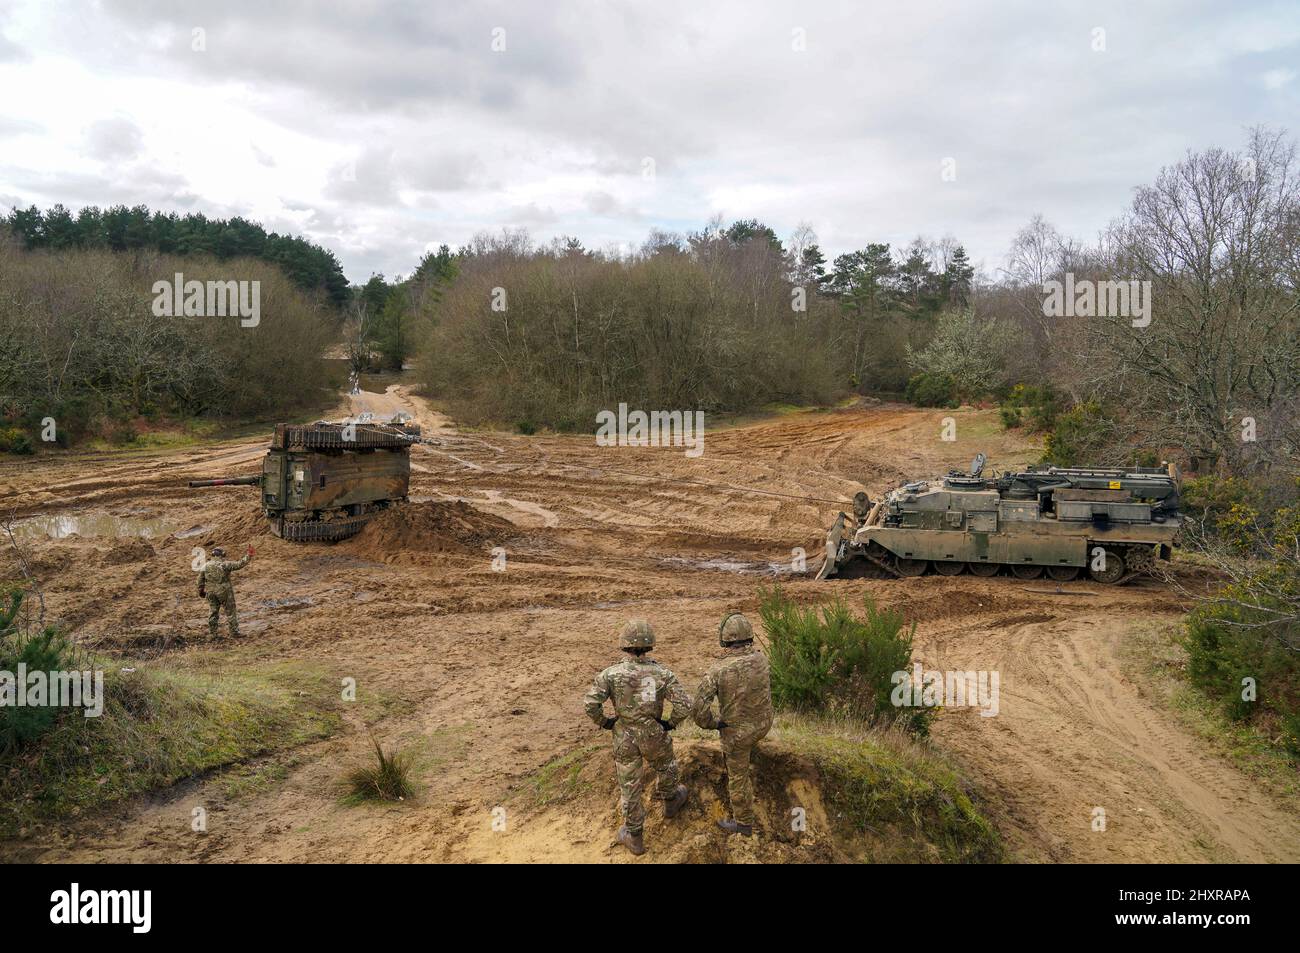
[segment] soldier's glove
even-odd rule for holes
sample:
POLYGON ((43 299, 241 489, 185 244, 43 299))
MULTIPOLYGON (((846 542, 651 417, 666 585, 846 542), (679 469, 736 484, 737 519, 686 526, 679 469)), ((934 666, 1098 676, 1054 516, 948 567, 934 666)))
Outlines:
POLYGON ((616 718, 610 717, 605 717, 602 721, 600 727, 604 730, 612 730, 615 726, 616 722, 616 718))
POLYGON ((667 720, 659 719, 655 719, 666 733, 672 731, 676 727, 667 720))

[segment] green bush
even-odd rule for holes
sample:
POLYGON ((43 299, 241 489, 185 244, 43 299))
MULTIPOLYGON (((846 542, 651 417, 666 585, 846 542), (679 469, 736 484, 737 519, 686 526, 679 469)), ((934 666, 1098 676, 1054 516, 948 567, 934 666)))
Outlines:
POLYGON ((1236 477, 1221 478, 1209 475, 1201 477, 1187 479, 1183 482, 1181 495, 1184 511, 1196 515, 1207 529, 1215 529, 1220 521, 1228 517, 1235 507, 1249 507, 1254 511, 1262 505, 1259 490, 1244 479, 1236 477))
POLYGON ((33 445, 28 435, 16 428, 0 429, 0 452, 7 452, 20 455, 28 455, 34 452, 33 445))
POLYGON ((1018 428, 1027 421, 1031 430, 1037 432, 1049 431, 1055 426, 1057 417, 1061 410, 1060 399, 1050 385, 1033 385, 1017 384, 1009 390, 1001 400, 1000 411, 1002 422, 1006 429, 1018 428))
MULTIPOLYGON (((22 598, 21 593, 12 593, 9 608, 0 612, 0 671, 17 674, 21 665, 29 672, 48 672, 77 670, 82 667, 75 646, 53 626, 29 635, 18 631, 15 622, 22 598)), ((8 755, 38 738, 54 725, 63 709, 53 705, 21 706, 7 704, 0 707, 0 755, 8 755)))
POLYGON ((771 670, 773 703, 779 708, 897 723, 920 735, 926 735, 933 712, 926 708, 896 708, 891 701, 894 673, 910 669, 914 626, 907 627, 900 612, 878 608, 869 596, 864 598, 864 615, 859 620, 840 598, 819 607, 800 608, 778 588, 760 590, 760 614, 766 633, 771 670))
MULTIPOLYGON (((17 673, 19 664, 28 672, 62 672, 78 670, 77 650, 56 628, 46 628, 29 636, 8 636, 0 647, 0 671, 17 673)), ((0 754, 9 754, 35 740, 51 729, 65 710, 56 705, 0 705, 0 754)))
POLYGON ((1300 756, 1300 662, 1286 644, 1296 644, 1299 633, 1292 631, 1280 638, 1270 637, 1268 622, 1273 615, 1227 602, 1204 604, 1189 615, 1184 643, 1189 656, 1188 677, 1194 685, 1219 705, 1228 717, 1236 721, 1265 722, 1269 734, 1279 734, 1281 745, 1293 758, 1300 756), (1243 679, 1253 679, 1255 698, 1245 698, 1243 679))
POLYGON ((1053 429, 1046 435, 1042 463, 1059 466, 1071 466, 1095 464, 1099 462, 1096 458, 1106 445, 1106 437, 1114 428, 1098 403, 1091 402, 1076 405, 1055 419, 1053 429))
POLYGON ((950 408, 958 406, 956 384, 952 377, 945 374, 922 372, 912 376, 906 385, 905 397, 908 402, 921 407, 939 407, 950 408))

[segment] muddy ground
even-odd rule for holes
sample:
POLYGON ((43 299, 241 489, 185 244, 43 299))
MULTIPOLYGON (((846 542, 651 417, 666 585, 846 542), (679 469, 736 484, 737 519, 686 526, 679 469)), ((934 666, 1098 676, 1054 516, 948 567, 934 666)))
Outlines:
POLYGON ((169 663, 224 668, 304 663, 356 680, 362 696, 387 700, 367 709, 381 738, 416 746, 424 758, 418 799, 388 808, 341 805, 338 781, 370 743, 360 715, 337 737, 281 757, 270 781, 234 795, 217 775, 35 833, 2 852, 22 859, 133 861, 293 861, 627 860, 610 842, 613 802, 597 818, 540 811, 504 834, 492 831, 493 807, 516 800, 521 785, 551 759, 606 740, 582 715, 581 698, 594 672, 616 659, 615 634, 628 617, 648 617, 660 632, 660 658, 693 686, 715 654, 717 621, 731 610, 754 611, 758 585, 779 581, 799 598, 870 593, 917 621, 917 654, 928 668, 1001 672, 1001 712, 993 719, 954 709, 938 718, 933 741, 977 786, 1014 859, 1028 861, 1300 861, 1300 818, 1226 761, 1209 752, 1145 691, 1121 651, 1136 634, 1176 622, 1185 607, 1167 588, 1148 582, 1115 589, 1078 581, 1071 596, 1039 596, 1012 579, 834 580, 820 584, 789 571, 796 546, 815 564, 826 525, 862 484, 874 495, 904 480, 964 465, 981 449, 998 469, 1023 464, 1036 454, 986 412, 957 412, 958 441, 939 440, 941 412, 886 406, 795 414, 707 434, 704 456, 692 460, 679 448, 599 448, 589 438, 461 432, 400 387, 354 399, 354 410, 413 412, 437 442, 414 448, 411 514, 338 545, 295 545, 268 535, 250 488, 187 490, 187 478, 257 472, 265 440, 235 441, 197 450, 54 456, 0 468, 0 510, 31 520, 20 530, 51 614, 71 622, 83 641, 141 664, 169 663), (222 542, 235 554, 251 543, 257 558, 236 580, 245 639, 210 643, 190 564, 191 547, 222 542), (189 812, 197 804, 209 809, 208 833, 192 833, 189 812), (1092 831, 1092 811, 1106 810, 1107 832, 1092 831), (494 571, 492 548, 505 550, 505 572, 494 571))

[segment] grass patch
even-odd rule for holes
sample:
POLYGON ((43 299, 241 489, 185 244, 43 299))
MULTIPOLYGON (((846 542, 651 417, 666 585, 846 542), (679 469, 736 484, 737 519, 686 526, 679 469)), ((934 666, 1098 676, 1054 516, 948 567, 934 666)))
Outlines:
POLYGON ((291 770, 297 763, 296 758, 288 761, 273 760, 258 764, 245 764, 234 766, 227 771, 221 779, 221 789, 226 797, 232 800, 245 798, 265 793, 288 777, 291 770))
POLYGON ((415 790, 411 776, 414 765, 414 757, 411 751, 395 747, 390 751, 385 751, 378 740, 371 734, 375 758, 373 762, 357 767, 348 774, 346 783, 349 790, 344 802, 354 804, 372 801, 404 801, 414 796, 415 790))
POLYGON ((590 743, 551 760, 525 779, 524 790, 532 807, 540 807, 568 800, 580 794, 590 785, 582 780, 581 775, 589 757, 602 746, 590 743))
POLYGON ((87 718, 78 710, 64 710, 42 734, 0 758, 0 837, 11 837, 34 825, 77 815, 133 795, 162 788, 213 769, 329 736, 340 724, 332 680, 313 671, 298 669, 292 678, 243 673, 212 676, 152 667, 125 672, 105 659, 93 659, 93 666, 104 670, 105 706, 100 718, 87 718))
POLYGON ((871 845, 870 856, 873 863, 923 860, 970 863, 1001 862, 1005 857, 1001 838, 991 823, 982 815, 957 773, 924 744, 917 743, 897 729, 881 730, 847 718, 832 718, 787 712, 779 714, 769 737, 813 761, 821 772, 823 802, 850 834, 864 835, 871 845))

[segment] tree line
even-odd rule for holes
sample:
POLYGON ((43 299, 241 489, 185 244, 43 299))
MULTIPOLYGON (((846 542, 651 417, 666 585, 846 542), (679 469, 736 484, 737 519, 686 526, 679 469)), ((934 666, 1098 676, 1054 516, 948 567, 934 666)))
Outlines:
POLYGON ((178 257, 147 249, 129 255, 98 248, 24 249, 19 238, 0 232, 0 440, 9 449, 27 450, 51 433, 63 447, 85 435, 134 440, 137 418, 214 416, 262 419, 303 412, 327 397, 329 380, 321 355, 338 333, 335 312, 316 295, 306 293, 276 265, 250 258, 178 257), (240 279, 259 282, 261 319, 255 328, 243 326, 239 317, 160 317, 154 312, 151 289, 156 281, 170 281, 178 270, 189 281, 240 279))
POLYGON ((266 231, 263 226, 240 217, 225 219, 210 218, 197 212, 183 215, 150 210, 145 206, 82 207, 75 215, 60 203, 44 211, 34 206, 24 209, 14 208, 2 222, 27 250, 105 249, 118 252, 146 249, 177 257, 199 256, 224 261, 237 258, 253 258, 276 265, 303 291, 319 293, 335 307, 345 307, 351 296, 348 282, 334 253, 303 238, 266 231))

